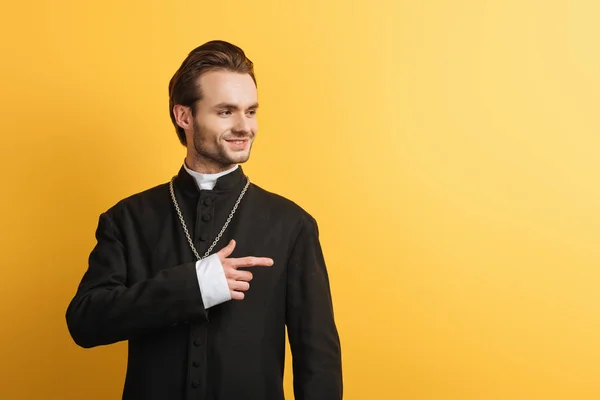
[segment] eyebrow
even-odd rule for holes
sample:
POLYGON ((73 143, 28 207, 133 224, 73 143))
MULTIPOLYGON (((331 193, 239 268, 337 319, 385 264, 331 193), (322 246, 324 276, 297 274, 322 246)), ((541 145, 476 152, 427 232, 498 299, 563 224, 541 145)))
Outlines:
MULTIPOLYGON (((215 106, 216 109, 223 109, 238 110, 239 108, 239 106, 235 104, 231 103, 227 103, 223 102, 225 103, 220 103, 215 106)), ((259 108, 259 104, 257 103, 254 104, 247 108, 250 109, 255 109, 259 108)))

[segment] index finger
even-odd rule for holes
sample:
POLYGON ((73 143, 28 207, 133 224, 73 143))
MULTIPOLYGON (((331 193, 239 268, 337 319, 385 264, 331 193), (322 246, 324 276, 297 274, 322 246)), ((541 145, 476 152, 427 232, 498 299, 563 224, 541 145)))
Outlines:
POLYGON ((263 266, 272 266, 274 263, 273 259, 269 258, 248 256, 250 257, 238 258, 233 258, 229 259, 231 264, 234 268, 244 267, 263 266))

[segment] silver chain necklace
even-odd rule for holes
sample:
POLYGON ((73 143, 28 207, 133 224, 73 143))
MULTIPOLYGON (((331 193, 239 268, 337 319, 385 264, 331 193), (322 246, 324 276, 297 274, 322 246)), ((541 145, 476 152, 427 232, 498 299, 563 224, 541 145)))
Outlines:
POLYGON ((247 177, 247 181, 225 223, 221 230, 209 248, 205 253, 203 257, 200 256, 194 245, 191 237, 188 231, 186 224, 175 196, 173 185, 175 177, 173 177, 169 184, 170 193, 172 200, 188 242, 191 249, 198 260, 201 260, 209 256, 215 246, 222 236, 234 215, 251 182, 247 177))

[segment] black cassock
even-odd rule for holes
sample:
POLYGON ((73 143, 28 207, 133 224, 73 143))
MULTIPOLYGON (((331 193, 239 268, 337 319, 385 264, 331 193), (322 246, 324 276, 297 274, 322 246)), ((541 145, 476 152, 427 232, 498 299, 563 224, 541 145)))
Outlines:
MULTIPOLYGON (((253 278, 244 300, 227 302, 204 310, 195 267, 196 260, 190 248, 171 200, 168 185, 164 184, 123 200, 101 215, 96 233, 97 244, 90 255, 88 268, 66 313, 67 324, 75 343, 86 348, 128 340, 128 361, 123 398, 129 400, 278 400, 284 398, 282 380, 284 369, 286 325, 293 358, 294 391, 296 400, 336 400, 342 398, 341 349, 333 312, 328 276, 318 237, 317 224, 311 216, 294 203, 251 184, 213 254, 235 238, 237 245, 231 257, 260 256, 274 259, 273 267, 252 267, 253 278)), ((222 228, 247 180, 240 166, 233 172, 219 178, 213 191, 199 190, 194 179, 182 168, 175 179, 175 194, 198 253, 204 254, 222 228)))

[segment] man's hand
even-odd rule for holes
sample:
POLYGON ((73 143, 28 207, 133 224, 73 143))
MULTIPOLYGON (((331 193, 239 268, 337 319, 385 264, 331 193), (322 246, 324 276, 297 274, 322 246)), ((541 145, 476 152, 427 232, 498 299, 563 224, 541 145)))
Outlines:
POLYGON ((274 262, 271 258, 257 257, 250 256, 241 258, 228 258, 232 253, 236 245, 235 241, 231 240, 227 246, 220 250, 217 254, 223 267, 231 295, 232 299, 237 300, 242 300, 245 296, 243 292, 247 291, 251 285, 249 283, 252 279, 252 273, 248 271, 239 271, 238 268, 243 267, 266 266, 272 266, 274 262))

